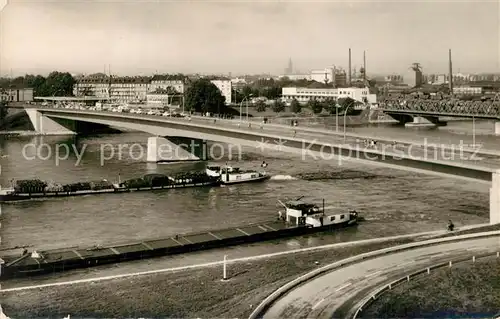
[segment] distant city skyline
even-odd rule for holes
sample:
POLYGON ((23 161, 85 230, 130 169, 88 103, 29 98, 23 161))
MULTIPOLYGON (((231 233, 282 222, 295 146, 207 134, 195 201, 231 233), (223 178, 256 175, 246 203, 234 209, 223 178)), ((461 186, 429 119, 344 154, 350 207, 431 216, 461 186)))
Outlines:
POLYGON ((444 2, 422 1, 415 2, 347 1, 325 2, 288 2, 134 1, 107 2, 95 0, 79 1, 57 0, 34 2, 18 0, 11 0, 0 14, 0 75, 20 76, 26 73, 45 74, 53 70, 87 74, 101 72, 110 64, 112 73, 122 75, 150 75, 155 73, 282 74, 291 57, 294 68, 303 72, 333 66, 348 68, 348 48, 352 49, 352 63, 358 71, 362 64, 364 49, 367 56, 367 74, 394 74, 405 73, 414 61, 422 65, 424 73, 448 73, 448 49, 452 49, 454 72, 481 73, 500 71, 499 2, 444 2))

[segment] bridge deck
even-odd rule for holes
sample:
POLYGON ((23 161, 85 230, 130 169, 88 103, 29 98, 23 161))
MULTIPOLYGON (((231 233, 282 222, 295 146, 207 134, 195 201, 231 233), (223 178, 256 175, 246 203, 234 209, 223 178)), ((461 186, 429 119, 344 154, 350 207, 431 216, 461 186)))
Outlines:
POLYGON ((401 96, 397 98, 383 100, 379 105, 379 108, 385 112, 390 113, 403 113, 419 115, 459 117, 472 117, 488 119, 500 119, 500 101, 495 100, 481 101, 466 101, 455 99, 439 100, 427 99, 423 99, 401 96))
POLYGON ((287 148, 298 150, 304 154, 304 150, 323 151, 329 154, 340 154, 345 157, 355 157, 373 162, 382 162, 392 165, 410 167, 443 173, 446 165, 447 174, 462 176, 451 171, 452 166, 462 170, 462 174, 467 174, 469 178, 485 180, 491 180, 490 172, 500 167, 500 157, 495 155, 483 155, 479 157, 459 147, 449 150, 425 148, 415 146, 403 145, 394 147, 387 144, 379 145, 377 150, 366 148, 354 138, 347 137, 345 146, 337 145, 343 143, 343 136, 325 131, 319 132, 300 130, 285 126, 252 124, 243 123, 240 125, 238 120, 211 120, 196 118, 189 120, 185 118, 168 118, 156 116, 139 115, 94 111, 69 110, 65 109, 38 108, 49 116, 77 120, 93 121, 102 120, 113 122, 113 125, 132 123, 136 125, 152 125, 165 128, 186 131, 189 126, 189 133, 206 134, 218 137, 220 141, 230 138, 249 141, 254 145, 264 140, 270 148, 278 149, 278 143, 282 145, 281 151, 287 148))

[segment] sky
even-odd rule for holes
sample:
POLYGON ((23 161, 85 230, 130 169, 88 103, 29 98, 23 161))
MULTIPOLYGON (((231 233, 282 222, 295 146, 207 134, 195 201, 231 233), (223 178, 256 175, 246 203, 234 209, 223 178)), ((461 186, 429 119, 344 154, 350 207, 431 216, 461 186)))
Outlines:
POLYGON ((68 71, 72 73, 90 73, 103 72, 106 65, 110 65, 112 73, 123 75, 163 73, 211 73, 254 74, 261 73, 282 74, 291 57, 295 69, 306 72, 331 66, 348 68, 348 49, 352 48, 352 64, 359 70, 366 50, 367 74, 405 73, 413 62, 420 63, 425 73, 447 73, 448 49, 452 49, 454 73, 500 72, 500 13, 498 1, 319 1, 177 1, 123 0, 119 1, 77 0, 10 0, 0 13, 0 75, 32 73, 45 74, 53 70, 68 71))

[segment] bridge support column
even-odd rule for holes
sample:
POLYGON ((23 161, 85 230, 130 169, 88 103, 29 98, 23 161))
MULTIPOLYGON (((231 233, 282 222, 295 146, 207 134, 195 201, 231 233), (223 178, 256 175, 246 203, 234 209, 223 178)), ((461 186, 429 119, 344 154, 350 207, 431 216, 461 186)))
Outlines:
POLYGON ((61 118, 61 123, 55 121, 55 120, 48 117, 44 115, 40 112, 34 109, 26 109, 26 112, 33 126, 35 131, 43 135, 72 135, 76 134, 74 130, 75 122, 68 120, 62 120, 61 118))
POLYGON ((500 121, 495 121, 494 124, 494 134, 496 135, 500 135, 500 121))
POLYGON ((161 162, 195 161, 207 160, 206 141, 191 139, 174 137, 170 138, 160 137, 148 137, 147 161, 156 163, 161 162))
POLYGON ((490 223, 491 225, 500 223, 500 170, 496 170, 496 171, 492 173, 492 184, 490 190, 490 223))
POLYGON ((410 127, 428 127, 435 126, 435 124, 423 117, 419 116, 415 116, 414 115, 413 120, 414 121, 406 123, 405 126, 410 127))

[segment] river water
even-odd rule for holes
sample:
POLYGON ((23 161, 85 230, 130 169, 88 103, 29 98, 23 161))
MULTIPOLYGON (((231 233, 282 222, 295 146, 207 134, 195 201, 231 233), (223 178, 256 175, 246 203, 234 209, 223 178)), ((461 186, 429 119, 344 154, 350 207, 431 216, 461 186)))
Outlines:
MULTIPOLYGON (((276 200, 291 199, 301 196, 318 203, 324 198, 327 206, 337 211, 357 210, 367 219, 357 229, 341 231, 335 234, 314 235, 272 243, 276 250, 336 242, 442 229, 450 218, 458 226, 467 224, 484 223, 488 221, 489 198, 487 186, 474 183, 356 163, 302 159, 298 156, 267 150, 263 153, 254 149, 233 149, 231 154, 226 150, 219 150, 221 158, 211 162, 223 164, 227 161, 242 168, 258 168, 264 159, 269 164, 267 171, 274 177, 267 182, 224 187, 180 189, 154 192, 143 192, 119 195, 115 194, 1 204, 1 250, 19 246, 29 246, 33 249, 44 249, 124 242, 216 228, 222 228, 275 218, 279 206, 276 200)), ((168 173, 179 171, 204 169, 204 163, 192 163, 159 165, 146 163, 144 154, 148 135, 141 132, 80 137, 0 137, 1 163, 0 185, 9 186, 12 179, 38 178, 64 183, 103 179, 114 180, 138 177, 150 173, 168 173), (55 161, 56 148, 64 155, 65 148, 62 144, 73 150, 67 159, 55 161), (33 146, 45 145, 37 155, 33 146)), ((445 139, 462 139, 470 129, 470 123, 455 122, 452 126, 424 133, 388 125, 350 128, 351 132, 375 136, 390 135, 402 138, 419 134, 428 134, 445 139)), ((497 138, 485 135, 478 137, 493 145, 497 138)), ((484 123, 485 132, 490 123, 484 123)))

